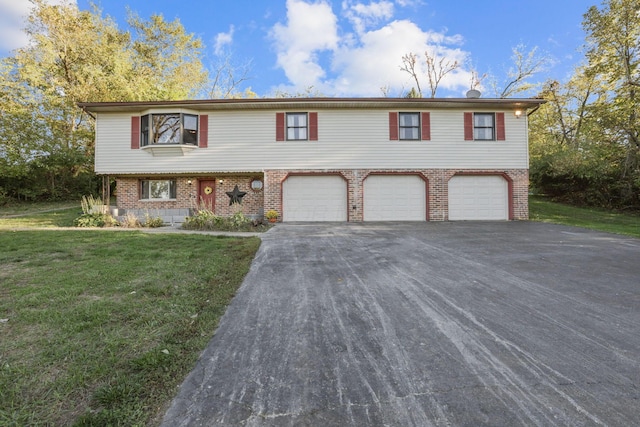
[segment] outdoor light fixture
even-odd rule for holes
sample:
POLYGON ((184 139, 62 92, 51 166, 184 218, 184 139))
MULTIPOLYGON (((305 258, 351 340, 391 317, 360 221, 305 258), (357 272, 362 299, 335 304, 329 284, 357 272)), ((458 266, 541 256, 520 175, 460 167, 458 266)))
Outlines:
POLYGON ((520 118, 521 117, 523 112, 521 111, 523 110, 515 110, 514 115, 515 113, 516 118, 520 118))
POLYGON ((223 184, 224 182, 223 178, 222 180, 221 178, 219 181, 219 184, 223 184))
POLYGON ((188 179, 190 180, 187 180, 187 184, 190 185, 192 185, 192 180, 188 179))

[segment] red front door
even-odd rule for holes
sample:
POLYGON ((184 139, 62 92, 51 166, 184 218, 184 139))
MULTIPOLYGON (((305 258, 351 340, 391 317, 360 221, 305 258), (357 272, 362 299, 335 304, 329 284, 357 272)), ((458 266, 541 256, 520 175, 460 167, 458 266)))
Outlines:
POLYGON ((199 183, 199 191, 198 204, 200 209, 206 209, 214 212, 215 208, 215 180, 200 180, 199 183))

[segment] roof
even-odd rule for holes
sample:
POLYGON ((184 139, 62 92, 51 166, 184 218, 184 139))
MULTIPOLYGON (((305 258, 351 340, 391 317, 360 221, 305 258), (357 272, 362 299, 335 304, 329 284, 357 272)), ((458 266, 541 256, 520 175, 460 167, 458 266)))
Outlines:
POLYGON ((377 109, 421 109, 444 108, 476 108, 519 109, 526 110, 536 108, 547 101, 540 98, 506 98, 502 99, 494 98, 260 98, 256 99, 208 99, 169 101, 104 102, 88 102, 78 103, 79 107, 90 112, 133 112, 151 108, 165 107, 186 108, 198 111, 221 110, 241 110, 264 109, 278 110, 299 109, 354 109, 358 108, 377 109))

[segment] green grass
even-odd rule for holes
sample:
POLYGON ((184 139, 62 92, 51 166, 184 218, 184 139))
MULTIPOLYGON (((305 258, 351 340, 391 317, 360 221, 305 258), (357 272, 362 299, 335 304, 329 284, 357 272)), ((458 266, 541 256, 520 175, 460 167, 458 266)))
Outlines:
POLYGON ((0 219, 1 219, 7 216, 40 213, 47 211, 77 207, 80 211, 80 200, 76 201, 43 202, 28 202, 14 203, 0 207, 0 219))
POLYGON ((640 216, 636 215, 611 212, 603 209, 589 208, 582 208, 549 201, 541 197, 529 197, 529 214, 531 220, 536 221, 582 227, 595 230, 637 237, 640 237, 640 216))
POLYGON ((0 216, 0 230, 4 230, 20 228, 46 228, 73 227, 73 221, 83 213, 78 204, 78 207, 68 208, 57 210, 38 213, 26 213, 19 216, 0 216))
POLYGON ((0 426, 38 426, 61 425, 92 426, 114 425, 139 426, 157 424, 177 389, 210 339, 220 318, 246 273, 260 242, 257 238, 228 238, 196 235, 150 234, 134 231, 0 231, 0 426))

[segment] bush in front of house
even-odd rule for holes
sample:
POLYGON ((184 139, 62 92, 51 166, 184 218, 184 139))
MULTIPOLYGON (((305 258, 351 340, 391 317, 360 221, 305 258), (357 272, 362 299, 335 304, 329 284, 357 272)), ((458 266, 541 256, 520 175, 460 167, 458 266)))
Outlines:
POLYGON ((212 231, 266 231, 269 227, 258 220, 253 220, 245 215, 239 210, 229 216, 225 217, 214 214, 211 210, 205 209, 200 209, 193 216, 187 217, 185 221, 182 225, 183 229, 191 230, 212 231))

